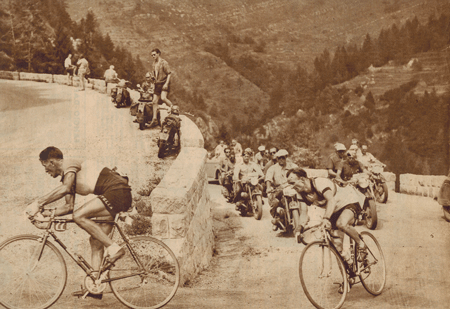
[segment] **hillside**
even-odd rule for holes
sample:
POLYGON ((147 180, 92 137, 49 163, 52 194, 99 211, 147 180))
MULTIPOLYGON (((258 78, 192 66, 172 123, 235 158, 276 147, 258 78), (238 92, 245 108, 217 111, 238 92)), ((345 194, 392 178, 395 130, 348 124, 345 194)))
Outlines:
MULTIPOLYGON (((224 1, 202 0, 130 0, 86 1, 66 0, 67 9, 73 20, 79 20, 90 10, 94 13, 103 32, 109 34, 115 44, 125 46, 141 58, 146 66, 150 68, 150 50, 156 47, 161 49, 163 58, 168 60, 175 72, 172 99, 188 112, 203 110, 210 114, 216 123, 213 127, 220 127, 223 123, 230 129, 233 114, 235 118, 234 124, 250 126, 249 122, 259 119, 262 113, 269 108, 270 94, 278 88, 278 83, 286 80, 287 74, 300 65, 311 71, 313 67, 313 60, 326 48, 333 52, 338 44, 361 44, 367 33, 376 37, 381 29, 389 27, 394 23, 400 24, 409 18, 416 16, 421 22, 425 22, 430 14, 442 12, 449 9, 449 1, 439 0, 426 1, 410 0, 375 1, 367 0, 330 0, 314 1, 282 0, 230 0, 224 1), (207 105, 195 104, 192 94, 200 95, 207 105)), ((208 117, 203 116, 204 120, 208 122, 208 117)))

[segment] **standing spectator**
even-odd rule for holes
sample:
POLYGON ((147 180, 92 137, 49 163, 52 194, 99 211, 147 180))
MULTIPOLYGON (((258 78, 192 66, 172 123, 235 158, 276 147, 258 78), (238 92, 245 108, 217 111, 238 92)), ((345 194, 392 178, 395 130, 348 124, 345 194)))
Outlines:
POLYGON ((107 94, 110 94, 111 90, 111 85, 112 83, 116 83, 118 78, 117 72, 113 69, 115 68, 114 65, 110 65, 109 69, 106 70, 104 74, 105 81, 107 92, 107 94))
POLYGON ((216 147, 215 150, 215 157, 218 158, 226 156, 224 151, 227 147, 224 143, 224 142, 222 139, 216 147))
POLYGON ((68 79, 68 85, 72 86, 73 85, 73 81, 74 69, 76 66, 72 65, 72 54, 69 54, 67 58, 65 59, 64 63, 65 71, 67 75, 68 79))
POLYGON ((78 69, 78 77, 79 75, 81 89, 78 90, 80 91, 84 91, 85 89, 85 76, 89 74, 90 72, 89 68, 89 64, 85 57, 82 53, 77 63, 78 69))
POLYGON ((239 143, 234 139, 233 139, 231 144, 232 148, 234 151, 236 157, 242 157, 242 152, 243 152, 241 144, 239 143))
POLYGON ((160 57, 161 53, 160 49, 154 49, 151 51, 151 55, 154 59, 153 66, 153 75, 155 78, 155 87, 153 101, 153 118, 150 124, 150 127, 156 124, 157 120, 157 115, 158 103, 160 99, 169 107, 172 107, 172 103, 167 97, 170 90, 170 78, 172 73, 169 66, 168 62, 160 57))

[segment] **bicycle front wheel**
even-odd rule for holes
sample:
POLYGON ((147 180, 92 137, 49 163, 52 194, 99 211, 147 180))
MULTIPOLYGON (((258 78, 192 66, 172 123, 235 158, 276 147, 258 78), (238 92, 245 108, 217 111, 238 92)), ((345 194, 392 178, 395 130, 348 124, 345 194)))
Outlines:
POLYGON ((167 304, 174 296, 178 288, 180 281, 180 273, 178 261, 170 248, 160 240, 147 236, 138 236, 130 239, 130 247, 125 243, 121 244, 126 250, 126 255, 115 262, 115 266, 111 268, 109 273, 111 289, 117 298, 125 305, 131 308, 159 308, 167 304))
POLYGON ((367 247, 367 255, 363 260, 359 261, 361 270, 360 277, 361 282, 366 290, 370 293, 374 295, 380 295, 386 283, 386 268, 384 256, 381 249, 380 245, 374 236, 370 233, 366 231, 362 231, 360 235, 367 247))
POLYGON ((321 241, 317 241, 309 244, 303 251, 300 258, 299 269, 299 273, 302 287, 307 297, 316 308, 323 309, 339 309, 343 304, 349 289, 346 272, 342 261, 336 251, 321 241))
POLYGON ((317 308, 322 309, 338 309, 343 305, 349 289, 347 277, 344 266, 338 254, 334 249, 327 245, 322 241, 317 241, 311 243, 304 249, 300 258, 300 263, 299 272, 303 290, 311 303, 317 308))
POLYGON ((35 235, 20 235, 6 240, 0 244, 0 303, 7 308, 15 309, 19 308, 23 309, 30 308, 42 309, 50 307, 61 295, 65 287, 67 278, 67 271, 66 264, 60 251, 50 242, 46 242, 44 248, 42 244, 42 238, 35 235))

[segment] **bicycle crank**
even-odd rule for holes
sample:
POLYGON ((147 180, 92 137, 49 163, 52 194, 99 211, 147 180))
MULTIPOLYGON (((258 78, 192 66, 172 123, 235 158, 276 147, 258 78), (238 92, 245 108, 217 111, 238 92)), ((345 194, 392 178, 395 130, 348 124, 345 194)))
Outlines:
MULTIPOLYGON (((92 294, 100 294, 106 289, 107 283, 105 282, 101 283, 101 280, 106 278, 107 272, 102 273, 102 274, 100 279, 94 281, 89 275, 86 276, 84 282, 85 288, 92 294)), ((93 273, 94 277, 97 277, 97 273, 95 272, 93 273)))

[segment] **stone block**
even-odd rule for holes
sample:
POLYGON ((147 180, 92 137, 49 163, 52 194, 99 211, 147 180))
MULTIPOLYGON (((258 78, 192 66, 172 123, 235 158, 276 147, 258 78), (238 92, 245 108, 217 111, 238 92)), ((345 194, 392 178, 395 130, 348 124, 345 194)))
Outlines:
POLYGON ((178 188, 174 188, 170 189, 166 188, 160 188, 158 185, 152 192, 150 196, 150 202, 154 213, 165 214, 180 214, 186 212, 188 200, 187 201, 186 191, 178 188))
POLYGON ((171 239, 184 238, 189 228, 189 222, 187 217, 188 217, 187 213, 183 213, 185 214, 171 215, 168 216, 169 222, 169 236, 171 239))
POLYGON ((164 214, 156 214, 154 213, 152 217, 152 235, 156 237, 165 238, 169 238, 169 222, 168 215, 164 214))
POLYGON ((202 134, 199 129, 192 120, 185 116, 181 116, 182 121, 181 122, 181 147, 183 148, 192 147, 199 148, 203 148, 204 146, 204 140, 202 134))

